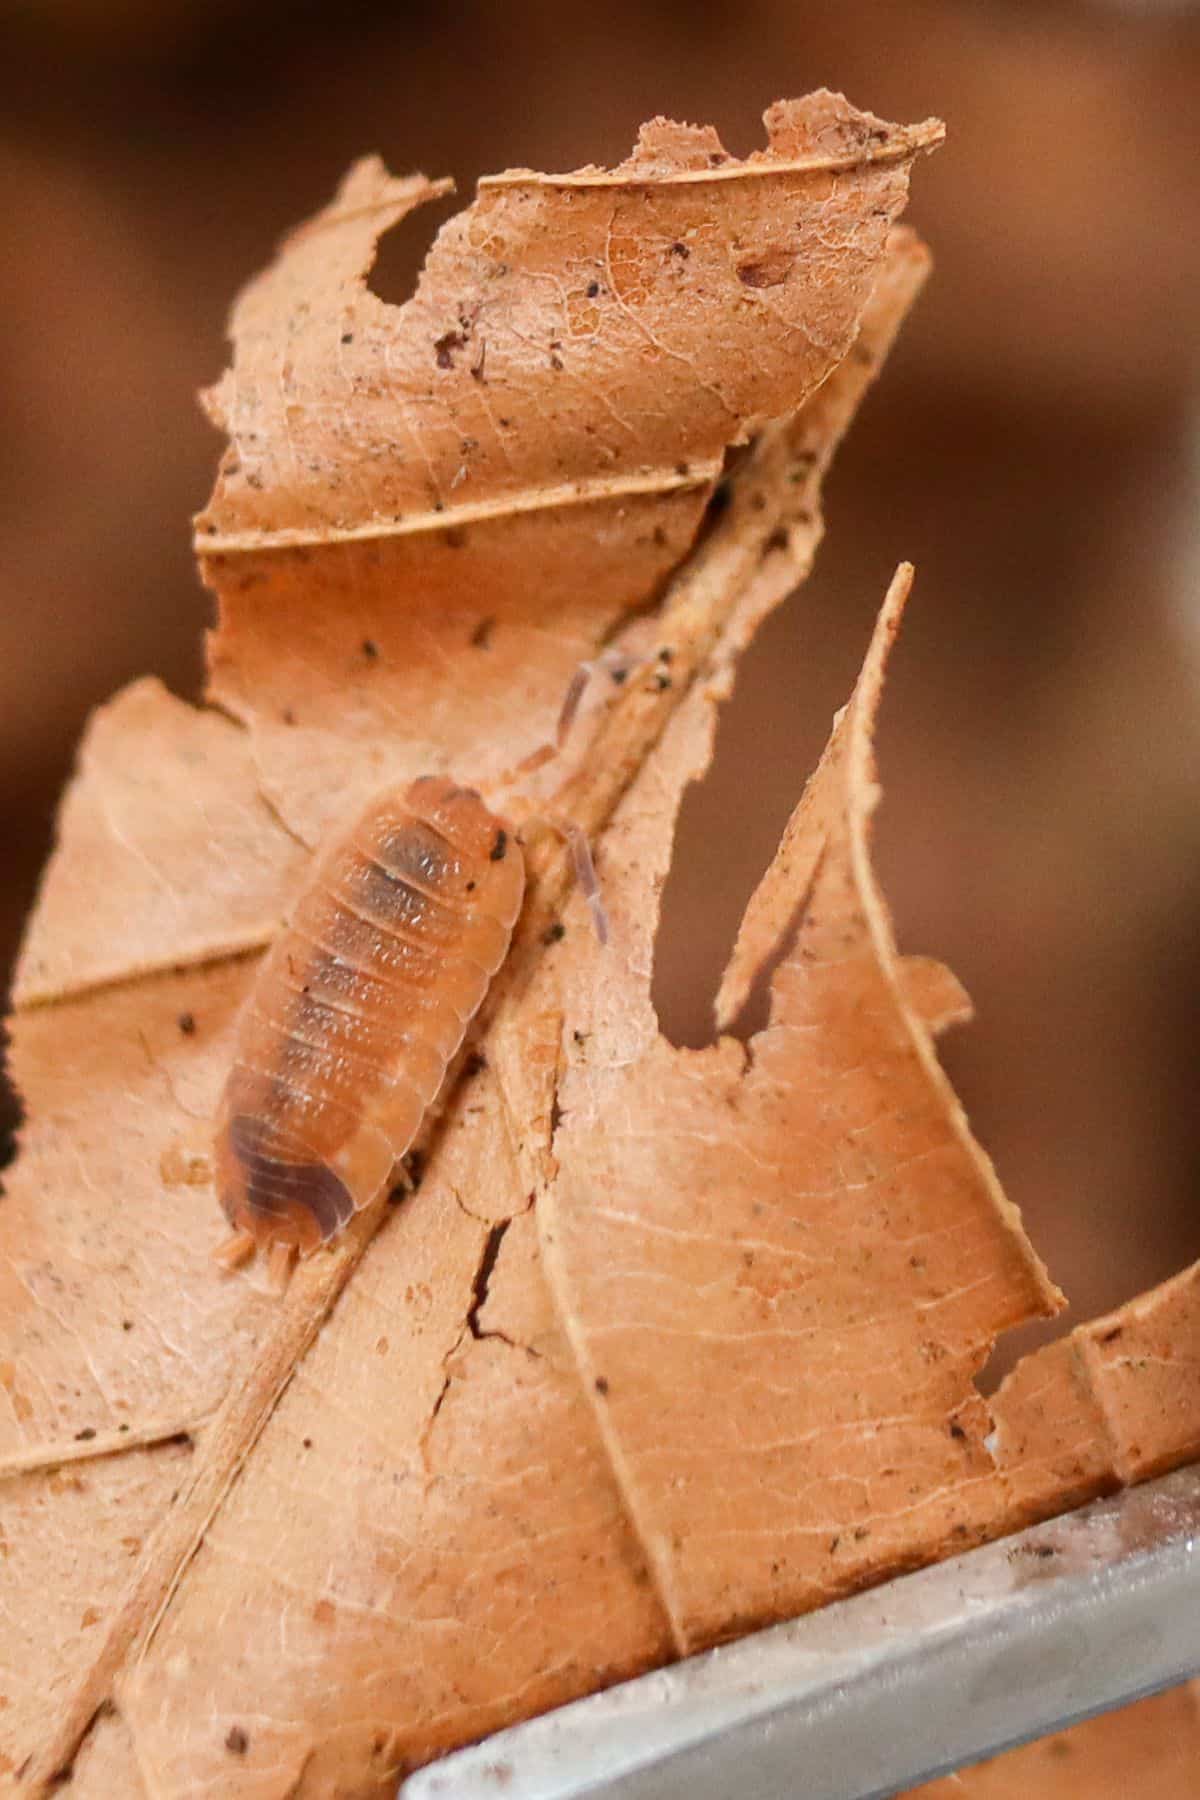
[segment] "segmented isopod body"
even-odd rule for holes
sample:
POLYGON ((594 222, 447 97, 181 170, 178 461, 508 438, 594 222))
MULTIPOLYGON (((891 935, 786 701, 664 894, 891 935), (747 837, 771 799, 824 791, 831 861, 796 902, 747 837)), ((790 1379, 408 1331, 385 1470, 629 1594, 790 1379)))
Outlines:
POLYGON ((305 1257, 333 1238, 390 1183, 396 1165, 411 1144, 473 1017, 506 956, 526 883, 522 851, 510 828, 486 807, 478 792, 431 775, 374 801, 350 830, 320 855, 288 925, 265 957, 241 1016, 234 1054, 217 1121, 215 1164, 219 1197, 236 1235, 221 1254, 232 1263, 256 1247, 269 1249, 275 1274, 284 1274, 294 1251, 305 1257))

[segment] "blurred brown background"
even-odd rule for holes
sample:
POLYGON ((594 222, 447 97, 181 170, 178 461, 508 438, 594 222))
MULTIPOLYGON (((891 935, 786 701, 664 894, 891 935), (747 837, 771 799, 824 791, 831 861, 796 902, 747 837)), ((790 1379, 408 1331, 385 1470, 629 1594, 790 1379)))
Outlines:
MULTIPOLYGON (((773 97, 826 84, 892 119, 946 118, 949 146, 915 171, 912 217, 935 248, 937 274, 837 466, 828 495, 829 536, 812 583, 762 634, 723 724, 713 776, 688 799, 661 939, 656 993, 671 1037, 702 1043, 721 962, 743 905, 855 675, 874 611, 897 559, 917 562, 918 586, 884 710, 878 859, 904 947, 943 954, 975 995, 979 1022, 945 1047, 954 1081, 1079 1318, 1111 1306, 1200 1254, 1194 1033, 1200 993, 1200 813, 1194 799, 1200 732, 1200 457, 1193 354, 1200 271, 1200 13, 1185 5, 915 0, 902 8, 839 0, 555 7, 543 0, 446 7, 179 0, 28 0, 2 20, 0 353, 5 422, 0 510, 0 792, 6 853, 0 887, 0 957, 7 968, 50 838, 53 808, 89 707, 145 669, 194 695, 208 605, 191 570, 188 517, 205 499, 219 447, 192 397, 222 369, 227 304, 285 229, 323 203, 353 156, 377 148, 394 169, 454 174, 466 195, 478 173, 516 163, 559 169, 625 155, 641 119, 660 111, 715 124, 736 153, 761 143, 760 112, 773 97)), ((408 224, 386 248, 374 285, 390 299, 405 293, 435 222, 408 224)))

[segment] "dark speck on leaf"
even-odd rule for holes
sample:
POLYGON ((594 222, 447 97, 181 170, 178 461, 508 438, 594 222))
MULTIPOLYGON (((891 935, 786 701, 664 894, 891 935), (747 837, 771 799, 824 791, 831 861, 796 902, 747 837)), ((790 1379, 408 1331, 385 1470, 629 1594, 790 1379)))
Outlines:
POLYGON ((82 1429, 75 1434, 76 1441, 89 1441, 95 1438, 96 1434, 95 1428, 87 1427, 82 1429))
POLYGON ((610 1390, 610 1385, 608 1379, 602 1375, 595 1378, 594 1386, 597 1393, 602 1396, 607 1396, 610 1390))
POLYGON ((496 622, 493 616, 482 618, 471 633, 470 642, 473 647, 487 649, 490 645, 491 636, 496 622))
POLYGON ((454 368, 453 353, 466 345, 466 337, 462 332, 452 331, 444 334, 434 342, 436 364, 440 369, 449 370, 454 368))
POLYGON ((363 656, 369 661, 373 661, 379 658, 379 650, 377 644, 371 638, 367 638, 362 641, 361 649, 363 656))
POLYGON ((566 929, 562 921, 554 921, 544 933, 542 940, 543 944, 549 946, 562 940, 566 934, 566 929))
POLYGON ((507 832, 503 828, 499 828, 495 841, 489 854, 489 860, 496 862, 503 860, 507 852, 508 838, 507 832))
POLYGON ((196 1021, 194 1015, 189 1011, 185 1011, 178 1016, 177 1023, 181 1033, 188 1036, 194 1035, 196 1028, 196 1021))
POLYGON ((340 341, 344 345, 351 344, 354 340, 354 336, 353 332, 346 332, 341 335, 340 341))
POLYGON ((680 258, 686 260, 690 257, 690 250, 682 241, 674 241, 671 246, 671 254, 680 258))
POLYGON ((598 296, 601 290, 599 281, 593 280, 588 283, 585 291, 588 298, 594 298, 598 296))
POLYGON ((245 1730, 237 1725, 233 1725, 225 1737, 225 1747, 232 1754, 241 1756, 247 1752, 249 1745, 249 1739, 245 1730))

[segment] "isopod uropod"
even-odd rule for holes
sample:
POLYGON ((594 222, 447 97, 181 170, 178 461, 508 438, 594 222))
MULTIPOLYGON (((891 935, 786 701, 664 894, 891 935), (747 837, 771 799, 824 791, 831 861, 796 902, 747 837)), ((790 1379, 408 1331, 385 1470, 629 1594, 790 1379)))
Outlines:
POLYGON ((282 1287, 295 1252, 306 1257, 344 1230, 353 1215, 377 1199, 415 1137, 490 983, 506 957, 525 889, 524 856, 512 828, 486 806, 479 793, 441 776, 426 776, 374 800, 350 829, 320 854, 287 926, 264 958, 239 1021, 235 1049, 217 1118, 214 1162, 219 1199, 235 1233, 216 1254, 231 1267, 260 1247, 268 1251, 272 1279, 282 1287))

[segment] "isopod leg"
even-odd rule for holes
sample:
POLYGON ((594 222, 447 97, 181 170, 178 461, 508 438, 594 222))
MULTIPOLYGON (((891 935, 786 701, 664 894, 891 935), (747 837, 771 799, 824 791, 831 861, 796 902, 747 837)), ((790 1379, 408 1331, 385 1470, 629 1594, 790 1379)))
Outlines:
MULTIPOLYGON (((565 843, 570 854, 576 881, 590 909, 597 941, 604 947, 608 941, 608 917, 603 901, 588 838, 581 826, 563 815, 539 811, 530 815, 522 824, 522 833, 529 834, 550 830, 565 843)), ((524 844, 528 837, 521 836, 524 844)))
POLYGON ((213 1259, 221 1266, 230 1270, 236 1269, 252 1255, 255 1247, 255 1240, 249 1231, 242 1229, 236 1231, 213 1251, 213 1259))
POLYGON ((596 938, 602 947, 608 943, 608 917, 604 905, 587 835, 577 823, 560 815, 546 813, 542 816, 546 825, 564 841, 570 853, 577 884, 591 911, 596 938))
POLYGON ((290 1277, 295 1246, 277 1241, 271 1247, 268 1257, 268 1285, 272 1293, 282 1295, 286 1289, 290 1277))
POLYGON ((608 918, 603 902, 588 839, 582 828, 572 822, 566 822, 565 834, 571 855, 578 884, 591 912, 597 940, 604 947, 608 940, 608 918))

